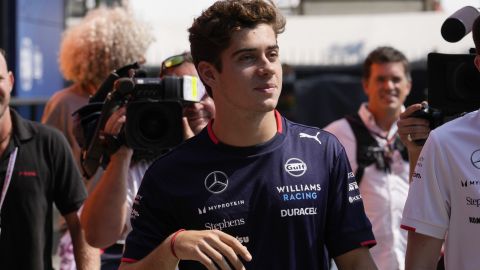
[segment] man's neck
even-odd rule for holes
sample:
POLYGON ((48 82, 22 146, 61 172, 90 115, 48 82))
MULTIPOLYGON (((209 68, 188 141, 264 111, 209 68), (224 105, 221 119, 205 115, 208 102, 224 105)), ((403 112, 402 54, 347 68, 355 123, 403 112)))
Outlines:
POLYGON ((213 125, 213 131, 215 135, 221 142, 229 145, 243 147, 257 145, 266 142, 274 137, 277 132, 277 123, 274 111, 263 113, 253 113, 246 115, 232 113, 227 115, 229 117, 223 118, 221 113, 218 113, 215 118, 213 125))
POLYGON ((370 111, 372 114, 375 120, 376 125, 382 130, 385 131, 389 131, 394 123, 399 119, 400 112, 399 111, 395 112, 391 111, 386 111, 376 112, 370 111))

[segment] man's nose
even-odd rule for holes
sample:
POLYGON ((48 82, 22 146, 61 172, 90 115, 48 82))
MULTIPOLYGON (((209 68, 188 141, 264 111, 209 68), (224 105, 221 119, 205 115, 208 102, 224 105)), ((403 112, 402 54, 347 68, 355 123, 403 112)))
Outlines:
POLYGON ((383 86, 387 89, 394 89, 395 87, 395 82, 394 84, 393 80, 389 79, 384 81, 384 85, 383 86))
POLYGON ((275 73, 274 64, 265 56, 263 56, 260 60, 260 66, 258 69, 260 75, 271 75, 275 73))

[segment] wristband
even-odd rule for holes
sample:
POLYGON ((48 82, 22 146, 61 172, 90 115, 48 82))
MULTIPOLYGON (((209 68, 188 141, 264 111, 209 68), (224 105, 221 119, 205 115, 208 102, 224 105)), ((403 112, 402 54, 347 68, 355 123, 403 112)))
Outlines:
POLYGON ((174 247, 176 238, 180 232, 182 232, 186 230, 184 229, 180 229, 174 233, 170 241, 170 246, 172 254, 176 257, 175 258, 179 259, 176 254, 174 247))

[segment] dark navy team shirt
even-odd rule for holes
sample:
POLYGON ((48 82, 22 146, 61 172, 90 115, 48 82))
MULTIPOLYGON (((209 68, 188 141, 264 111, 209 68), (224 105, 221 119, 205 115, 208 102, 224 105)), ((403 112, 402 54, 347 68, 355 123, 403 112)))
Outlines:
MULTIPOLYGON (((328 258, 337 256, 362 246, 371 246, 375 244, 370 222, 365 215, 362 200, 344 149, 336 138, 326 131, 290 122, 277 114, 278 130, 276 136, 266 143, 251 147, 233 147, 220 143, 212 132, 211 123, 199 134, 156 161, 146 173, 134 203, 131 218, 133 230, 127 237, 123 261, 132 262, 144 258, 174 232, 182 228, 194 230, 218 229, 237 238, 253 256, 252 262, 245 263, 246 269, 310 269, 328 269, 328 258)), ((205 269, 200 263, 191 261, 180 261, 180 269, 205 269)))

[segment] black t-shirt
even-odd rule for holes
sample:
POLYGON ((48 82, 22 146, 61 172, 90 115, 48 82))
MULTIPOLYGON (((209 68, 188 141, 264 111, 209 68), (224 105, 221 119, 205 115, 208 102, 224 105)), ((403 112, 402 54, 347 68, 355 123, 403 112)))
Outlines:
MULTIPOLYGON (((251 147, 233 147, 223 144, 216 139, 210 125, 198 135, 189 140, 155 162, 146 173, 134 203, 131 218, 133 230, 127 238, 123 261, 130 262, 142 259, 160 244, 166 237, 181 228, 198 230, 213 229, 221 230, 235 237, 248 248, 253 257, 252 261, 246 264, 246 269, 307 269, 311 270, 328 269, 328 253, 334 257, 356 248, 375 244, 370 222, 365 215, 359 191, 343 148, 336 138, 327 132, 290 122, 280 117, 278 133, 267 143, 251 147)), ((180 261, 180 269, 205 269, 198 262, 180 261)))
POLYGON ((15 147, 19 147, 10 184, 1 212, 0 257, 0 269, 41 269, 52 269, 52 203, 55 203, 62 215, 77 211, 82 204, 86 197, 86 190, 68 144, 62 134, 56 130, 41 124, 23 119, 14 111, 10 109, 13 126, 13 135, 9 145, 0 160, 0 187, 3 187, 9 158, 15 147))

